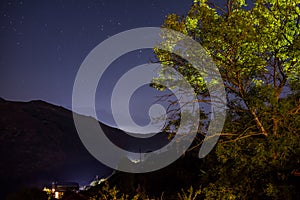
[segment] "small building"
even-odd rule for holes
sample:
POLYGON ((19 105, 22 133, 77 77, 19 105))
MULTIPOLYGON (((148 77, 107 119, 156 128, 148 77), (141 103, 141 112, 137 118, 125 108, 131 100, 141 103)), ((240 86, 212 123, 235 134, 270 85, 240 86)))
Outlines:
POLYGON ((53 182, 52 185, 52 189, 51 191, 55 199, 61 199, 66 192, 78 192, 79 190, 79 184, 75 182, 53 182))

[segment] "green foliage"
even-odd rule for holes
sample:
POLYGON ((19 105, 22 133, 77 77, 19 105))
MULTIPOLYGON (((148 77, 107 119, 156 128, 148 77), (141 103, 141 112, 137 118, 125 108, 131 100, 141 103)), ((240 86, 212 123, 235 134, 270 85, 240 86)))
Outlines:
POLYGON ((196 200, 199 195, 200 197, 201 191, 201 189, 194 191, 193 187, 192 186, 186 191, 183 190, 183 188, 181 193, 178 193, 178 199, 181 200, 196 200))
MULTIPOLYGON (((207 164, 213 168, 206 170, 208 175, 201 177, 202 191, 201 195, 208 199, 259 199, 263 198, 282 199, 292 199, 298 196, 295 186, 290 180, 292 171, 299 168, 300 164, 300 75, 300 1, 272 0, 256 0, 252 9, 246 9, 245 0, 235 0, 227 1, 226 7, 221 8, 206 0, 194 0, 194 3, 186 16, 168 15, 162 27, 173 29, 191 37, 200 43, 215 62, 223 79, 228 96, 228 114, 221 138, 214 153, 205 158, 207 164)), ((154 51, 163 67, 158 79, 167 79, 173 76, 165 73, 167 68, 171 67, 181 73, 194 89, 200 100, 207 100, 209 94, 205 82, 198 71, 188 62, 175 54, 155 47, 154 51)), ((163 45, 170 51, 181 51, 176 46, 176 39, 163 34, 163 45)), ((180 118, 170 120, 172 124, 180 124, 180 118)), ((188 195, 184 193, 179 197, 189 199, 188 195)), ((214 84, 213 80, 208 84, 214 84)))
MULTIPOLYGON (((202 45, 213 58, 223 79, 228 96, 229 115, 233 116, 230 123, 241 123, 246 116, 253 122, 247 132, 254 132, 266 136, 272 134, 276 135, 280 133, 280 129, 286 127, 279 123, 283 118, 280 113, 291 113, 280 101, 286 94, 294 92, 291 85, 298 85, 300 77, 300 52, 299 48, 300 19, 299 2, 291 1, 275 1, 259 0, 255 2, 255 6, 250 10, 243 9, 246 1, 228 1, 227 9, 222 9, 221 13, 205 1, 195 1, 186 17, 179 16, 172 14, 167 17, 163 26, 180 32, 191 37, 202 45)), ((194 89, 196 93, 205 99, 209 96, 205 81, 198 71, 189 63, 174 53, 156 48, 154 50, 158 59, 163 66, 158 79, 177 79, 171 74, 166 73, 167 68, 172 67, 184 76, 194 89)), ((177 47, 177 40, 171 36, 163 35, 164 40, 161 45, 171 51, 184 51, 177 47)), ((233 131, 243 133, 243 129, 233 131)), ((296 103, 294 107, 299 107, 300 103, 296 103)), ((215 84, 212 79, 210 84, 215 84)), ((159 85, 155 87, 162 89, 159 85)))
POLYGON ((217 181, 212 184, 216 187, 226 187, 241 199, 254 198, 261 195, 270 196, 270 187, 272 184, 273 188, 280 188, 281 193, 276 193, 273 195, 280 195, 280 197, 285 198, 294 193, 296 188, 288 183, 288 179, 292 176, 291 173, 299 164, 299 159, 296 158, 300 153, 299 136, 295 136, 292 134, 285 134, 278 137, 271 136, 264 138, 250 137, 232 142, 225 142, 218 144, 216 151, 218 160, 219 161, 213 172, 218 177, 217 181))

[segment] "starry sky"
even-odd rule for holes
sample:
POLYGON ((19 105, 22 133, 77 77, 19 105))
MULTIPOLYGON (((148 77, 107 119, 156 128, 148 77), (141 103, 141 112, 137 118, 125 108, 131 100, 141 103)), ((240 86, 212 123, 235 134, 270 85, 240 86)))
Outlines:
MULTIPOLYGON (((1 0, 0 9, 0 97, 9 100, 25 101, 34 100, 42 100, 71 109, 72 105, 72 90, 76 74, 81 64, 90 51, 100 43, 111 36, 123 31, 140 27, 160 27, 168 14, 173 13, 185 16, 194 0, 71 0, 67 1, 59 0, 1 0)), ((114 126, 109 101, 114 84, 122 74, 135 66, 149 62, 155 59, 151 49, 133 51, 120 57, 108 69, 96 94, 96 107, 99 120, 114 126)), ((139 114, 145 112, 156 99, 157 93, 155 89, 144 86, 135 93, 136 98, 132 100, 132 111, 138 123, 147 123, 147 117, 139 114)))
MULTIPOLYGON (((69 1, 56 0, 2 0, 0 4, 0 47, 1 51, 0 58, 0 97, 10 100, 24 101, 35 100, 42 100, 71 109, 72 100, 72 89, 76 74, 81 64, 90 51, 101 42, 113 35, 129 29, 152 26, 157 27, 161 26, 166 15, 170 13, 176 13, 182 15, 186 14, 193 1, 189 0, 76 0, 69 1)), ((140 50, 121 57, 114 62, 104 79, 104 87, 97 92, 97 111, 108 115, 108 102, 114 80, 133 66, 150 62, 154 57, 151 50, 140 50)), ((136 110, 148 107, 137 103, 136 110)), ((102 120, 109 122, 112 121, 109 115, 102 120)), ((143 87, 137 94, 142 96, 143 87)), ((146 93, 153 95, 155 91, 146 93)))

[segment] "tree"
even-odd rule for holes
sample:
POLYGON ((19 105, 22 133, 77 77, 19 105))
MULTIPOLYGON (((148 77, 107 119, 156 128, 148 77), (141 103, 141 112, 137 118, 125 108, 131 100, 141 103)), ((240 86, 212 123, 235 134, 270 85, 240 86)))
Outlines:
MULTIPOLYGON (((225 193, 240 199, 263 197, 287 197, 292 198, 294 187, 288 183, 292 170, 300 167, 300 116, 300 92, 299 88, 300 74, 300 2, 284 0, 257 0, 252 6, 247 6, 244 0, 227 0, 225 7, 203 0, 195 0, 186 17, 173 14, 168 15, 162 27, 175 30, 191 37, 202 45, 214 60, 223 79, 227 94, 228 104, 228 117, 222 133, 222 139, 216 147, 214 159, 212 155, 205 159, 215 162, 216 166, 211 171, 214 181, 207 183, 207 197, 218 198, 219 194, 225 193), (210 193, 212 189, 214 193, 210 193)), ((165 79, 169 78, 164 72, 164 68, 171 67, 180 72, 194 88, 199 97, 199 101, 206 101, 209 94, 205 87, 206 83, 194 67, 184 59, 168 51, 155 48, 154 50, 162 67, 159 79, 165 79)), ((175 46, 168 39, 163 42, 170 50, 174 50, 175 46)), ((171 124, 177 124, 180 118, 174 118, 171 124)), ((153 86, 164 90, 158 85, 153 86)))

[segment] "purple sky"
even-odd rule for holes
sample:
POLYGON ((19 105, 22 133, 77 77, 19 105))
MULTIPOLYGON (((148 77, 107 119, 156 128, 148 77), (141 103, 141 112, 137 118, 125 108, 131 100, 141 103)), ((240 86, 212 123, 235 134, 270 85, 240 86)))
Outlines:
MULTIPOLYGON (((0 64, 0 97, 10 100, 19 100, 23 101, 39 99, 69 108, 71 108, 71 99, 73 83, 77 72, 83 60, 92 49, 101 42, 110 36, 129 29, 148 26, 160 26, 167 14, 172 12, 184 15, 192 4, 192 0, 101 0, 96 1, 86 0, 76 0, 72 1, 50 0, 37 1, 27 0, 3 0, 0 5, 0 41, 1 45, 0 64)), ((147 63, 153 56, 149 50, 144 52, 139 52, 120 59, 114 63, 111 70, 106 76, 107 88, 104 88, 98 96, 110 96, 109 81, 114 81, 116 75, 124 69, 129 69, 137 64, 147 63)), ((98 102, 99 110, 108 107, 98 102)))
MULTIPOLYGON (((94 47, 109 37, 122 31, 134 28, 152 26, 157 27, 161 26, 167 14, 174 13, 185 16, 194 0, 76 0, 71 1, 51 0, 34 1, 30 0, 2 0, 0 4, 0 47, 1 51, 0 58, 0 97, 10 100, 16 100, 25 101, 39 99, 71 109, 72 99, 72 89, 76 74, 83 60, 94 47)), ((103 79, 96 96, 96 108, 100 114, 99 119, 111 124, 112 120, 109 101, 114 84, 123 73, 135 66, 146 63, 155 58, 150 49, 133 52, 121 57, 112 64, 103 79)), ((137 91, 132 101, 131 109, 137 122, 143 124, 147 118, 148 107, 155 100, 154 96, 158 94, 154 89, 144 87, 137 91)))

